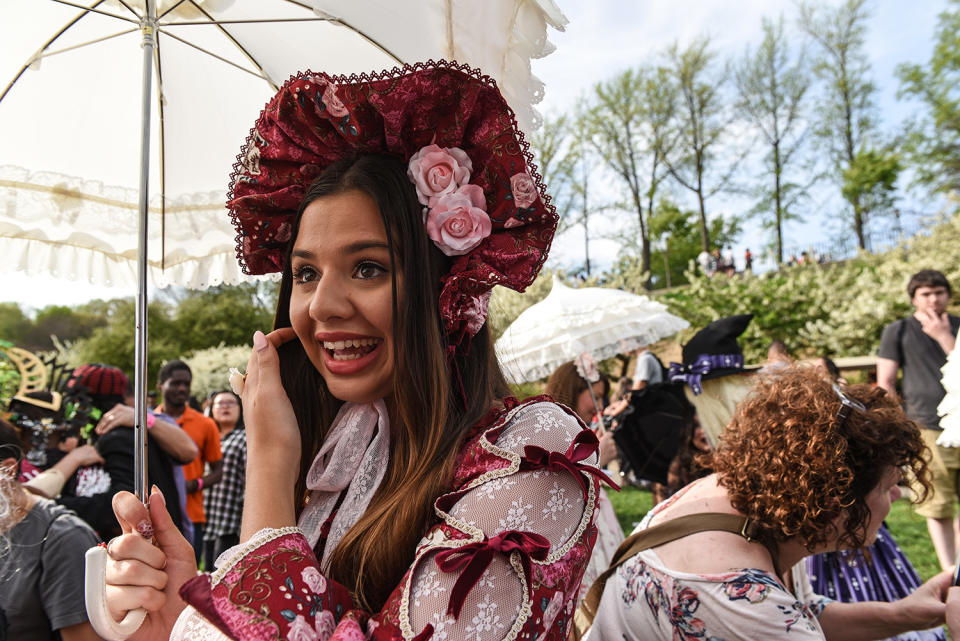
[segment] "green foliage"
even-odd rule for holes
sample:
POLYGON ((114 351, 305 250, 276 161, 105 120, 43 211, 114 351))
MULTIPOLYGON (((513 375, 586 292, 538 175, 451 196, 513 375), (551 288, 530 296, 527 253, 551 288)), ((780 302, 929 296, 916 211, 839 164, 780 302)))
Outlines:
POLYGON ((191 393, 198 398, 202 399, 212 392, 230 388, 229 383, 229 370, 232 366, 244 373, 252 349, 250 345, 227 346, 221 345, 196 351, 186 361, 191 368, 193 376, 191 388, 191 393))
POLYGON ((28 349, 42 351, 54 349, 54 345, 51 337, 55 336, 61 340, 72 341, 90 336, 96 328, 104 326, 105 322, 102 315, 88 311, 82 307, 73 308, 65 306, 53 305, 44 308, 37 312, 31 327, 24 337, 22 345, 28 349))
POLYGON ((572 185, 578 150, 572 149, 570 125, 566 114, 553 117, 545 117, 540 128, 532 132, 528 137, 539 170, 560 220, 557 233, 561 233, 571 225, 568 215, 574 205, 574 197, 572 185))
POLYGON ((960 255, 955 251, 960 242, 960 215, 955 213, 926 235, 917 235, 901 248, 879 255, 863 253, 858 257, 838 264, 797 266, 762 275, 744 275, 730 278, 720 275, 710 278, 690 273, 690 287, 663 294, 660 298, 674 313, 691 322, 690 334, 714 320, 733 314, 751 313, 756 316, 740 340, 747 362, 763 361, 770 340, 781 338, 796 355, 860 356, 875 353, 883 326, 910 311, 905 289, 909 276, 923 268, 941 269, 951 282, 960 282, 960 255))
POLYGON ((705 202, 726 186, 739 159, 727 135, 732 118, 724 92, 727 80, 725 71, 717 65, 716 53, 711 49, 709 39, 704 37, 696 40, 683 50, 676 43, 667 50, 669 76, 677 88, 679 106, 674 123, 676 138, 674 147, 666 156, 666 163, 671 177, 681 186, 697 198, 702 250, 712 250, 705 202))
MULTIPOLYGON (((904 500, 894 502, 885 522, 892 535, 916 569, 922 580, 926 581, 940 572, 940 567, 926 528, 925 519, 915 513, 910 503, 904 500)), ((647 490, 625 485, 619 493, 608 489, 607 493, 625 535, 629 535, 636 526, 653 506, 652 494, 647 490)))
MULTIPOLYGON (((98 362, 121 368, 133 381, 135 362, 135 303, 128 299, 117 299, 109 302, 105 325, 94 330, 90 337, 77 341, 74 345, 77 355, 82 362, 98 362)), ((148 305, 147 318, 148 341, 146 378, 150 389, 161 364, 168 360, 181 357, 178 338, 178 330, 172 319, 172 310, 167 303, 155 301, 148 305)))
POLYGON ((650 252, 649 216, 659 187, 666 176, 666 155, 673 145, 674 129, 672 122, 676 98, 675 86, 665 68, 634 68, 622 73, 596 85, 578 120, 586 132, 589 141, 604 165, 616 178, 621 190, 621 208, 636 214, 634 230, 639 233, 626 234, 616 238, 636 247, 643 271, 649 270, 650 252))
POLYGON ((908 126, 908 136, 905 145, 911 165, 915 171, 919 183, 929 186, 933 191, 944 193, 960 189, 960 1, 952 0, 949 9, 940 14, 933 51, 927 65, 904 64, 898 67, 897 73, 902 83, 900 95, 913 97, 924 104, 926 111, 919 119, 908 126))
MULTIPOLYGON (((673 287, 687 283, 687 272, 691 269, 690 265, 701 251, 701 241, 697 212, 682 210, 670 201, 661 200, 651 218, 651 235, 656 241, 650 268, 650 283, 653 288, 673 287), (666 278, 666 268, 669 264, 670 278, 666 278)), ((741 220, 736 217, 715 216, 709 223, 709 235, 715 245, 721 247, 734 242, 741 231, 741 220)), ((626 263, 618 262, 611 271, 622 269, 633 270, 628 257, 626 263)), ((608 280, 612 283, 621 280, 611 274, 608 280)))
MULTIPOLYGON (((838 6, 832 7, 805 2, 800 5, 800 26, 818 45, 819 57, 814 67, 815 74, 827 85, 817 110, 818 120, 814 128, 818 139, 829 153, 833 167, 832 175, 841 185, 844 172, 852 166, 858 153, 870 139, 876 128, 874 118, 876 87, 869 77, 870 67, 865 51, 866 22, 870 18, 866 0, 847 0, 838 6)), ((857 235, 859 248, 864 248, 866 235, 865 218, 869 211, 865 204, 853 199, 849 226, 857 235)))
POLYGON ((257 284, 244 284, 235 286, 221 286, 189 293, 176 308, 173 326, 177 329, 176 342, 180 353, 185 354, 216 345, 241 345, 249 343, 255 330, 265 331, 272 326, 274 309, 260 298, 257 284))
POLYGON ((0 350, 0 411, 5 411, 9 404, 10 399, 14 396, 19 388, 20 380, 20 375, 19 371, 14 363, 8 359, 2 350, 0 350))
POLYGON ((0 340, 6 340, 13 344, 23 344, 26 335, 30 328, 31 324, 30 320, 16 303, 0 303, 0 340))
POLYGON ((901 168, 900 158, 896 152, 861 148, 843 174, 842 196, 852 205, 860 206, 865 213, 870 211, 871 217, 890 212, 893 208, 896 184, 901 168))
MULTIPOLYGON (((189 291, 169 301, 155 300, 148 306, 148 348, 147 379, 151 388, 157 372, 164 362, 173 359, 184 359, 199 351, 220 345, 243 345, 249 343, 255 329, 266 330, 272 326, 273 306, 272 286, 244 284, 237 286, 222 286, 200 291, 189 291)), ((135 310, 133 301, 125 298, 98 304, 102 324, 87 337, 73 342, 72 353, 82 362, 101 362, 121 368, 132 378, 135 358, 135 310)))

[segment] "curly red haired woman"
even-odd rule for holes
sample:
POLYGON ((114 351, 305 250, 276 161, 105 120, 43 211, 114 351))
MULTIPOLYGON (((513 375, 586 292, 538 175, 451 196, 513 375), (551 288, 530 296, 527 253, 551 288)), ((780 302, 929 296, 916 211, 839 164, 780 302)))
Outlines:
POLYGON ((792 581, 791 567, 810 554, 871 544, 899 491, 898 482, 905 471, 915 477, 922 491, 929 486, 924 445, 917 426, 906 417, 896 401, 881 390, 862 385, 842 390, 826 381, 811 367, 794 366, 758 378, 755 386, 738 408, 710 462, 715 473, 691 484, 653 510, 639 527, 651 544, 630 556, 607 580, 589 634, 589 641, 631 639, 660 640, 701 638, 782 639, 878 639, 943 624, 945 609, 943 601, 951 576, 939 574, 908 597, 892 603, 840 603, 819 598, 792 581), (651 540, 655 533, 668 530, 663 539, 651 540))

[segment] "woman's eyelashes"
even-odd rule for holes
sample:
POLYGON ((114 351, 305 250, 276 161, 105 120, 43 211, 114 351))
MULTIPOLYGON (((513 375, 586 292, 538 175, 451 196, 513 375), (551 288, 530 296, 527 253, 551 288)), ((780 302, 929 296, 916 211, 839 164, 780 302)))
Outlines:
MULTIPOLYGON (((376 262, 364 260, 358 263, 354 269, 353 273, 353 277, 361 280, 368 280, 375 279, 384 275, 388 272, 387 268, 376 262)), ((314 267, 306 265, 302 265, 293 267, 292 272, 293 279, 296 284, 306 284, 317 280, 319 276, 318 272, 314 267)))
POLYGON ((296 266, 292 271, 293 280, 297 284, 304 284, 312 281, 316 279, 317 274, 316 270, 311 267, 303 265, 304 266, 296 266))
POLYGON ((357 266, 354 273, 357 278, 366 280, 376 278, 387 273, 387 269, 377 263, 370 261, 362 261, 357 266))

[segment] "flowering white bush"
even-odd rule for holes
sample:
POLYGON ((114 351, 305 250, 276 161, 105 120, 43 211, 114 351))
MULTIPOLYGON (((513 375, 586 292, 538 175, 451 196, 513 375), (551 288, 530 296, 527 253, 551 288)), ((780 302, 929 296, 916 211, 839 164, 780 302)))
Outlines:
MULTIPOLYGON (((899 248, 880 254, 863 253, 855 258, 834 264, 787 267, 768 274, 707 277, 689 272, 690 285, 661 293, 654 291, 648 294, 666 304, 671 312, 689 321, 692 327, 677 338, 682 343, 711 321, 734 314, 753 313, 754 319, 740 340, 747 362, 765 361, 768 344, 775 339, 783 340, 796 356, 859 356, 875 354, 883 327, 912 311, 905 289, 911 275, 922 269, 937 269, 944 273, 955 290, 953 313, 960 313, 960 208, 956 210, 926 234, 913 237, 899 248)), ((524 295, 500 287, 494 289, 490 307, 489 321, 494 337, 498 337, 521 312, 547 295, 551 289, 552 272, 545 269, 524 295)), ((603 275, 604 284, 640 294, 646 276, 637 269, 603 275)), ((597 286, 592 278, 587 285, 597 286)))
POLYGON ((941 270, 956 290, 960 288, 960 215, 955 213, 932 229, 930 234, 914 236, 898 249, 876 255, 864 253, 843 263, 789 267, 769 274, 709 278, 689 273, 690 288, 672 291, 659 298, 674 312, 691 322, 691 334, 713 320, 733 314, 753 313, 754 319, 740 340, 748 362, 763 361, 770 340, 781 339, 798 356, 824 355, 855 356, 875 354, 883 327, 912 310, 905 289, 910 276, 925 268, 941 270))
POLYGON ((195 351, 190 357, 184 359, 190 367, 193 375, 191 388, 191 392, 197 399, 202 399, 212 392, 217 390, 230 389, 229 379, 231 366, 245 372, 252 346, 225 346, 221 344, 216 347, 195 351))

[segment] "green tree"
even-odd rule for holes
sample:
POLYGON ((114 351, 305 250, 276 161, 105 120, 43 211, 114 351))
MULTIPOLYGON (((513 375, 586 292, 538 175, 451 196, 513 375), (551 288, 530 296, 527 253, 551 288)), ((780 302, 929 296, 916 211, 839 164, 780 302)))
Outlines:
POLYGON ((859 202, 865 210, 871 211, 873 216, 893 212, 896 183, 901 170, 901 163, 899 155, 891 151, 860 149, 849 167, 844 171, 842 193, 847 202, 859 202))
POLYGON ((900 95, 913 97, 923 102, 927 113, 910 124, 905 147, 919 183, 926 185, 934 191, 943 193, 960 190, 960 0, 952 0, 949 8, 940 14, 933 51, 927 65, 905 64, 896 69, 901 82, 900 95))
MULTIPOLYGON (((847 0, 835 8, 805 2, 800 5, 800 26, 818 45, 820 56, 814 67, 815 74, 827 84, 822 103, 817 106, 819 121, 815 128, 815 133, 828 152, 833 165, 835 178, 842 184, 843 174, 852 167, 858 154, 868 142, 875 129, 873 116, 876 88, 869 78, 869 62, 864 52, 866 25, 869 15, 865 0, 847 0)), ((859 248, 866 248, 866 231, 870 211, 868 202, 860 200, 858 192, 853 191, 847 200, 851 208, 851 227, 856 234, 859 248)))
POLYGON ((800 159, 807 131, 803 107, 811 81, 802 53, 792 60, 785 36, 782 16, 776 23, 764 18, 762 22, 764 40, 754 51, 749 48, 735 68, 734 77, 739 96, 737 105, 757 130, 766 149, 764 164, 769 176, 768 181, 754 191, 758 200, 752 212, 761 218, 764 226, 773 231, 776 262, 783 263, 783 228, 786 221, 798 218, 790 209, 806 189, 788 180, 787 170, 800 159))
POLYGON ((702 250, 711 250, 710 231, 707 219, 706 201, 726 187, 738 162, 732 161, 725 168, 717 161, 722 157, 736 156, 726 137, 729 129, 730 118, 723 92, 726 82, 726 73, 716 67, 716 55, 710 48, 709 38, 700 38, 683 50, 676 43, 667 50, 668 69, 678 93, 678 107, 675 114, 676 142, 672 152, 666 155, 665 161, 670 174, 679 185, 693 193, 697 201, 702 250))
POLYGON ((100 314, 92 313, 80 308, 55 305, 50 305, 38 311, 31 327, 24 339, 25 343, 30 349, 41 350, 51 350, 54 346, 51 337, 55 336, 61 340, 70 342, 90 336, 95 329, 106 324, 106 319, 100 314))
POLYGON ((5 340, 15 345, 23 344, 24 340, 32 325, 31 321, 17 303, 11 303, 0 303, 0 340, 5 340))
MULTIPOLYGON (((75 352, 83 362, 98 362, 121 368, 133 381, 135 364, 135 303, 129 299, 109 300, 106 324, 94 330, 88 338, 78 340, 74 345, 75 352)), ((147 322, 148 338, 146 381, 148 390, 152 388, 158 371, 163 362, 183 356, 177 336, 176 326, 173 322, 170 306, 165 302, 155 301, 148 305, 147 322)))
MULTIPOLYGON (((651 236, 656 239, 651 268, 651 282, 655 288, 670 287, 684 284, 689 282, 688 274, 691 263, 701 251, 701 243, 698 216, 697 211, 683 210, 669 200, 660 200, 650 220, 651 236)), ((734 243, 741 232, 741 220, 737 217, 716 216, 709 223, 709 236, 718 247, 734 243)))
POLYGON ((636 213, 639 243, 639 254, 643 272, 650 271, 650 240, 647 220, 659 187, 665 177, 665 158, 673 144, 673 134, 670 125, 670 117, 676 104, 674 87, 664 69, 632 69, 595 86, 588 107, 584 109, 581 119, 588 133, 590 142, 607 168, 620 180, 625 189, 625 203, 623 207, 636 213))
POLYGON ((267 331, 272 327, 274 309, 263 296, 259 285, 254 283, 231 286, 218 286, 206 290, 190 291, 178 302, 172 325, 176 330, 176 340, 170 339, 176 344, 183 355, 199 350, 222 345, 249 345, 255 330, 267 331))

